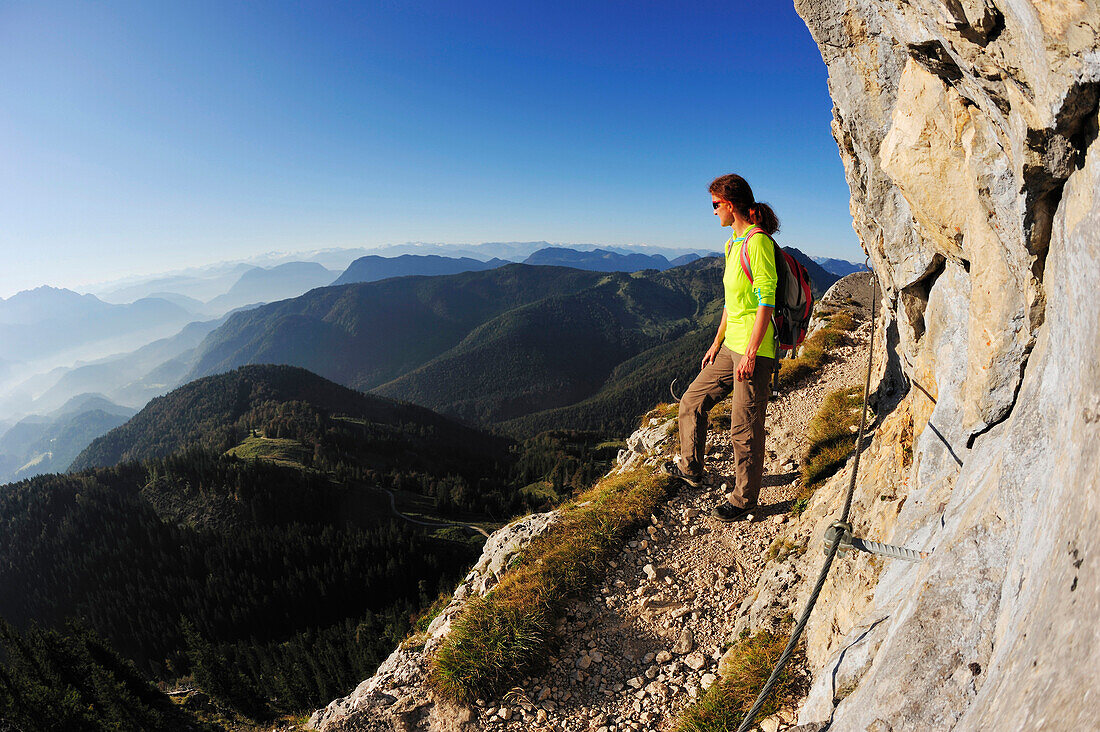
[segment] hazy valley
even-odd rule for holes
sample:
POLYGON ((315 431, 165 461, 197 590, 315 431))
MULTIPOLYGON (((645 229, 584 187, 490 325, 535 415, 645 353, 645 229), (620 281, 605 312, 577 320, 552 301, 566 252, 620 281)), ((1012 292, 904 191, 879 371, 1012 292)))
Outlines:
MULTIPOLYGON (((583 251, 539 243, 479 245, 468 252, 482 257, 495 252, 534 262, 564 263, 591 272, 652 270, 638 278, 620 279, 631 286, 618 295, 611 280, 596 288, 600 278, 578 273, 561 277, 545 273, 527 276, 528 293, 511 295, 514 307, 476 313, 476 278, 443 285, 417 285, 421 304, 386 300, 403 286, 382 284, 337 296, 323 288, 303 300, 309 290, 328 285, 374 283, 395 277, 490 272, 511 263, 505 259, 386 252, 391 255, 321 252, 314 261, 276 261, 265 267, 242 264, 216 266, 104 288, 99 297, 45 287, 0 300, 0 325, 5 357, 0 364, 0 481, 67 469, 67 462, 94 438, 117 424, 111 413, 133 413, 154 398, 195 377, 248 363, 270 362, 303 365, 346 385, 416 402, 478 424, 496 424, 521 436, 560 426, 621 429, 663 381, 674 379, 678 354, 665 367, 649 373, 650 361, 695 347, 699 329, 686 327, 705 300, 714 296, 713 283, 679 281, 688 275, 657 275, 673 267, 677 257, 593 248, 583 251), (547 353, 576 336, 587 338, 599 357, 594 361, 549 363, 527 357, 546 377, 540 394, 521 384, 523 363, 481 367, 491 386, 487 389, 450 371, 497 359, 547 353), (344 297, 338 307, 370 311, 366 315, 431 334, 420 344, 402 346, 400 337, 359 322, 343 328, 308 320, 314 315, 295 311, 344 297), (679 287, 685 294, 674 313, 666 303, 631 303, 654 283, 668 295, 679 287), (105 413, 67 413, 66 404, 97 398, 105 413), (540 313, 535 292, 554 296, 540 313), (48 429, 64 437, 30 438, 48 429), (619 408, 624 392, 639 392, 619 408), (651 383, 639 387, 637 378, 645 373, 651 383), (251 318, 237 312, 261 308, 251 318), (347 357, 355 365, 337 367, 347 357), (436 319, 432 312, 450 311, 436 319)), ((814 278, 825 288, 836 276, 817 267, 814 278)), ((697 261, 697 253, 679 259, 697 261)))

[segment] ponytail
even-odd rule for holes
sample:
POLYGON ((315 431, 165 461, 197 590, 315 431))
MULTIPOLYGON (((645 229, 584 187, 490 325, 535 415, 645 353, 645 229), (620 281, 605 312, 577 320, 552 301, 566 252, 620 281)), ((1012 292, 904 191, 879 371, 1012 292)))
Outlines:
POLYGON ((755 201, 754 195, 747 181, 739 175, 730 174, 716 178, 709 186, 710 193, 730 203, 740 215, 754 225, 759 226, 770 236, 779 230, 780 224, 776 215, 768 204, 755 201))
POLYGON ((774 234, 779 228, 779 222, 777 217, 773 210, 768 204, 760 202, 754 202, 748 207, 747 218, 753 225, 760 226, 763 230, 770 235, 774 234))

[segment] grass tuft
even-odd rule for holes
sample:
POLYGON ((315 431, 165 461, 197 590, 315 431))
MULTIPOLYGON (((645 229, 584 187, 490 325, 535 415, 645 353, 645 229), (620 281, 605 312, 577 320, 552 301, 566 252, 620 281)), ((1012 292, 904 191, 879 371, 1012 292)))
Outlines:
POLYGON ((451 592, 440 592, 438 597, 426 608, 420 611, 412 621, 412 631, 416 634, 427 633, 432 620, 436 620, 441 612, 447 609, 447 605, 451 604, 451 592))
MULTIPOLYGON (((725 677, 710 687, 700 699, 683 712, 676 726, 676 732, 733 732, 751 707, 787 643, 789 637, 764 630, 744 638, 738 642, 731 653, 725 677)), ((802 670, 805 664, 804 652, 799 645, 780 675, 778 682, 759 712, 760 716, 768 716, 783 708, 791 707, 805 694, 807 685, 802 670)))
POLYGON ((833 314, 830 319, 829 327, 838 330, 848 332, 853 331, 859 326, 849 312, 840 311, 833 314))
POLYGON ((528 485, 520 490, 521 495, 527 498, 535 505, 542 504, 551 505, 555 505, 561 501, 561 496, 554 490, 552 481, 539 481, 528 485))
POLYGON ((831 329, 825 328, 815 333, 804 341, 797 357, 780 359, 779 383, 781 387, 788 388, 809 377, 820 372, 825 362, 828 348, 827 340, 831 341, 833 337, 827 337, 825 332, 831 329))
POLYGON ((808 429, 809 445, 801 464, 801 490, 792 505, 792 513, 798 515, 804 510, 813 491, 839 470, 847 461, 855 447, 862 404, 862 388, 854 386, 832 392, 824 400, 818 412, 811 421, 808 429))
POLYGON ((564 508, 562 520, 532 542, 500 583, 485 596, 471 601, 463 613, 455 620, 452 630, 433 661, 432 681, 442 694, 461 702, 499 693, 545 661, 553 640, 552 630, 568 599, 603 576, 608 560, 619 550, 629 531, 650 516, 667 492, 669 478, 640 470, 605 478, 564 508))
POLYGON ((826 324, 803 342, 797 357, 781 359, 779 381, 781 387, 789 388, 811 376, 818 374, 826 363, 829 351, 848 342, 848 332, 855 330, 859 324, 848 312, 826 310, 821 312, 821 317, 826 319, 826 324))
POLYGON ((729 429, 731 425, 731 415, 732 399, 728 398, 720 401, 715 404, 708 413, 708 423, 715 429, 729 429))
POLYGON ((805 551, 807 545, 785 537, 779 537, 770 545, 764 556, 765 561, 776 561, 783 562, 792 557, 801 556, 805 551))
POLYGON ((657 405, 646 413, 642 418, 640 422, 639 428, 647 428, 653 418, 662 421, 676 418, 678 413, 678 403, 662 403, 657 405))

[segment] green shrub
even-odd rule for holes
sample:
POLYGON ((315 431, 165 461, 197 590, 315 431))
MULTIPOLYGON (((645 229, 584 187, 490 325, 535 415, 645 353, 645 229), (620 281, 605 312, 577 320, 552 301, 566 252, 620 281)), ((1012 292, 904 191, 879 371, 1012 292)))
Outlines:
POLYGON ((830 319, 829 327, 842 331, 853 331, 859 326, 850 313, 842 311, 833 314, 830 319))
POLYGON ((779 537, 770 545, 764 556, 766 561, 784 561, 793 556, 799 556, 804 553, 806 547, 805 544, 797 542, 785 537, 779 537))

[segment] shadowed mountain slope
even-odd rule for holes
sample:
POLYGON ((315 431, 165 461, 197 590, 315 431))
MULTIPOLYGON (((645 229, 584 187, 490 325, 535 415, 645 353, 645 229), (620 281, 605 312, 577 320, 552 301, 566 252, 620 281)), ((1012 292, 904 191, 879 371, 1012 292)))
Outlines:
POLYGON ((564 295, 581 291, 599 281, 601 274, 562 268, 544 268, 510 265, 495 270, 437 277, 412 277, 320 289, 292 300, 272 304, 234 316, 206 339, 191 379, 250 363, 283 363, 301 366, 352 388, 369 389, 403 375, 460 343, 474 328, 511 309, 542 299, 549 293, 564 295))
POLYGON ((522 438, 567 425, 571 429, 592 430, 621 435, 629 434, 636 425, 638 414, 644 412, 656 402, 670 399, 670 386, 675 382, 675 391, 680 394, 698 373, 700 357, 712 343, 721 313, 721 303, 715 300, 699 320, 698 326, 675 339, 652 347, 618 364, 596 393, 573 404, 544 410, 504 421, 500 427, 509 434, 522 438))
POLYGON ((812 289, 815 298, 819 298, 841 277, 826 270, 811 258, 800 250, 794 247, 784 245, 780 242, 781 246, 793 255, 806 269, 811 281, 812 289))
MULTIPOLYGON (((616 368, 624 361, 697 328, 697 316, 716 297, 717 269, 705 266, 694 270, 686 269, 667 276, 655 273, 607 275, 587 290, 567 296, 554 295, 506 313, 480 327, 447 353, 405 376, 377 388, 378 393, 407 399, 481 423, 495 423, 543 410, 566 406, 585 400, 603 387, 616 368)), ((600 428, 602 420, 582 420, 582 425, 562 421, 547 427, 600 428)))
POLYGON ((863 272, 867 271, 866 265, 862 263, 858 263, 834 258, 816 257, 813 259, 825 270, 840 277, 857 272, 863 272))
POLYGON ((665 272, 601 273, 562 268, 510 265, 491 271, 430 278, 418 277, 330 288, 235 316, 206 340, 195 376, 250 362, 292 362, 347 385, 414 402, 485 425, 579 402, 599 391, 619 363, 697 328, 699 315, 720 295, 719 261, 709 258, 665 272))

